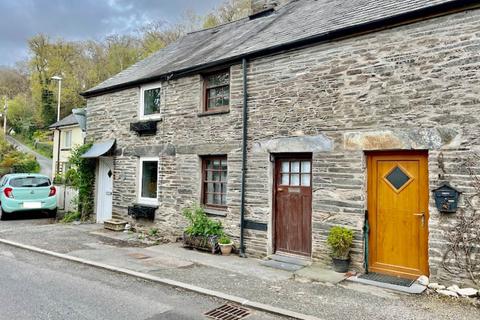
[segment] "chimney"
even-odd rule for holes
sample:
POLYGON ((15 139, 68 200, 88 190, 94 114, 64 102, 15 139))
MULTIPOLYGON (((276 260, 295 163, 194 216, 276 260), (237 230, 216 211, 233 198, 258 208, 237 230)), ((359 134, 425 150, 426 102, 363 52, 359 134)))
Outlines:
POLYGON ((255 15, 259 13, 268 9, 274 9, 278 7, 282 6, 291 1, 292 0, 251 0, 251 15, 255 15))

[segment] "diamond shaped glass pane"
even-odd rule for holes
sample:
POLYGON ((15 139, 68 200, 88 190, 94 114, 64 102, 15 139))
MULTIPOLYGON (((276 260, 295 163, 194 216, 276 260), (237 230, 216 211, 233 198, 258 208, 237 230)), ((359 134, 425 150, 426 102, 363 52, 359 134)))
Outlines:
POLYGON ((397 166, 397 167, 390 172, 386 177, 387 180, 398 190, 402 188, 410 179, 410 177, 406 174, 397 166))

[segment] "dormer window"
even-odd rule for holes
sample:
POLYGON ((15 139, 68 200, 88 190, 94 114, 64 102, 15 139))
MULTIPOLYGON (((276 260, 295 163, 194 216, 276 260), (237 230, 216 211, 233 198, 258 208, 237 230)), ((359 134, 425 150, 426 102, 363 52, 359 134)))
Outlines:
POLYGON ((230 73, 228 69, 204 75, 204 112, 213 112, 226 111, 229 109, 230 99, 230 73))
POLYGON ((142 87, 141 89, 140 108, 139 113, 140 119, 147 119, 158 118, 160 117, 161 99, 161 88, 160 84, 151 85, 142 87))

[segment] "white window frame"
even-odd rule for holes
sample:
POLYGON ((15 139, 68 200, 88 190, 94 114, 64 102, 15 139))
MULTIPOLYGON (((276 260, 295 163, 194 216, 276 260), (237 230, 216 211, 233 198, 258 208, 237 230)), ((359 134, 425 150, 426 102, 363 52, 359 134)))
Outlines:
POLYGON ((72 148, 73 130, 66 130, 62 132, 64 132, 63 138, 63 144, 62 148, 66 149, 70 149, 72 148), (66 138, 69 136, 69 139, 66 138), (68 145, 67 143, 68 141, 68 145))
POLYGON ((147 85, 145 85, 140 87, 140 92, 139 113, 139 118, 142 120, 157 119, 161 118, 162 109, 163 97, 163 91, 162 86, 160 82, 159 82, 147 85), (158 114, 146 115, 144 113, 144 95, 145 91, 153 89, 157 89, 158 87, 160 90, 160 110, 158 114))
POLYGON ((160 183, 159 177, 158 170, 160 162, 158 157, 140 157, 139 160, 138 165, 139 163, 138 170, 138 189, 137 187, 138 193, 138 203, 143 204, 158 205, 158 199, 159 181, 160 183), (142 197, 142 187, 143 167, 143 163, 146 162, 157 162, 157 183, 156 198, 148 198, 142 197))

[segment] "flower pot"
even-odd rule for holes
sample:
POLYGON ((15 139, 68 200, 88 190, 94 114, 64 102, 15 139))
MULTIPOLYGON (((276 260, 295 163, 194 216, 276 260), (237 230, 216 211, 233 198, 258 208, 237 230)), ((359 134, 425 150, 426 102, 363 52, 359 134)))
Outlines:
POLYGON ((232 251, 233 244, 231 243, 229 244, 219 244, 222 255, 230 255, 232 251))
POLYGON ((350 259, 344 259, 332 258, 333 262, 333 266, 335 271, 340 273, 344 273, 348 272, 350 263, 350 259))

